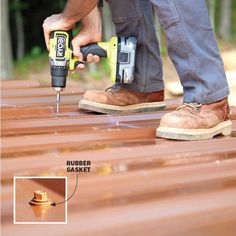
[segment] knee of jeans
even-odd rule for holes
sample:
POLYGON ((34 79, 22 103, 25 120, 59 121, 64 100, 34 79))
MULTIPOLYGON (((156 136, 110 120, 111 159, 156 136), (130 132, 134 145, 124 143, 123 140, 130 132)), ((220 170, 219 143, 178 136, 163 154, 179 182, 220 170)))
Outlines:
POLYGON ((141 18, 142 16, 142 12, 140 6, 139 0, 128 0, 130 1, 124 0, 107 0, 108 3, 111 11, 112 21, 116 24, 118 24, 128 22, 132 20, 137 20, 141 18))
POLYGON ((181 20, 180 19, 179 17, 171 17, 173 18, 168 18, 160 20, 161 26, 162 26, 164 30, 168 29, 168 28, 177 23, 181 20))

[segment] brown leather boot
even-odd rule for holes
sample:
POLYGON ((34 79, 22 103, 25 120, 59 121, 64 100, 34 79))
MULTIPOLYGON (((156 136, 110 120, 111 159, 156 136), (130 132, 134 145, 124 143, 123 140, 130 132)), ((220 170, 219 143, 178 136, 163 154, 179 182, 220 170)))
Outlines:
POLYGON ((227 98, 214 103, 202 105, 203 104, 185 103, 180 106, 177 110, 167 114, 162 117, 159 128, 158 128, 156 133, 157 137, 161 137, 170 139, 185 140, 202 140, 209 139, 219 134, 227 135, 231 135, 232 124, 229 118, 230 111, 227 98))
POLYGON ((79 103, 79 107, 88 110, 104 113, 120 113, 143 112, 147 112, 161 110, 165 108, 164 99, 164 90, 150 93, 140 93, 131 91, 117 86, 112 86, 114 87, 108 88, 105 92, 101 91, 93 90, 86 91, 83 97, 79 103))

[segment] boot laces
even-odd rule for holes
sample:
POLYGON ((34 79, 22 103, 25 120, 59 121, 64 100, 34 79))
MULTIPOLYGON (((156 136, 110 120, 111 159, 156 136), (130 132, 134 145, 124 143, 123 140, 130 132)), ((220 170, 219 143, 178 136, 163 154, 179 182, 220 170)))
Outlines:
POLYGON ((105 89, 105 92, 109 92, 113 90, 117 89, 120 87, 118 85, 114 84, 114 85, 109 87, 105 89))
POLYGON ((195 110, 196 112, 202 105, 203 104, 195 103, 184 103, 176 109, 177 111, 183 108, 190 108, 195 110))

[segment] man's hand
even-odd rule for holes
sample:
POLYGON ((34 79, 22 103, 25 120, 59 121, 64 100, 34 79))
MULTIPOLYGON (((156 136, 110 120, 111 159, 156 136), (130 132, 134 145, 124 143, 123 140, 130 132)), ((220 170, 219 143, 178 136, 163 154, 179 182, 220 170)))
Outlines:
POLYGON ((44 33, 46 45, 49 50, 49 42, 50 34, 52 31, 59 30, 67 31, 73 28, 75 23, 82 19, 96 7, 98 0, 91 0, 87 1, 81 0, 67 0, 67 2, 64 10, 63 13, 53 15, 45 19, 43 26, 44 33))
MULTIPOLYGON (((99 11, 96 6, 89 14, 82 19, 81 24, 81 29, 79 33, 72 39, 73 53, 81 62, 83 60, 83 56, 80 50, 80 46, 84 46, 90 43, 97 42, 101 41, 102 33, 101 16, 99 11)), ((51 31, 60 30, 67 31, 73 28, 76 22, 75 18, 71 18, 70 22, 66 17, 65 19, 63 13, 59 14, 56 14, 46 18, 43 24, 44 35, 47 48, 49 49, 49 41, 51 31)), ((88 54, 86 63, 91 63, 94 61, 97 63, 101 59, 96 55, 88 54)), ((85 67, 83 64, 79 64, 75 69, 82 69, 85 67)))
MULTIPOLYGON (((97 42, 101 41, 102 33, 101 18, 100 13, 97 7, 96 7, 84 18, 82 19, 82 23, 80 32, 73 38, 72 42, 73 50, 73 54, 81 61, 83 60, 83 56, 80 50, 80 47, 86 45, 90 43, 97 42)), ((97 63, 101 59, 96 55, 88 54, 86 63, 90 63, 94 61, 97 63)), ((79 64, 76 69, 83 69, 85 66, 83 64, 79 64)))
POLYGON ((55 14, 51 16, 46 18, 44 21, 43 26, 45 42, 48 50, 49 50, 49 44, 50 32, 58 30, 67 31, 73 28, 75 23, 76 22, 71 21, 70 23, 69 21, 64 19, 63 14, 63 13, 59 14, 55 14))

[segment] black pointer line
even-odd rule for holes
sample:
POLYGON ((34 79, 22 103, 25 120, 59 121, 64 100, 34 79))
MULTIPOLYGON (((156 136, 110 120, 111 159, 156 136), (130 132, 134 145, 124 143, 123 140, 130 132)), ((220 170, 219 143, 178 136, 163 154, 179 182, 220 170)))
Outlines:
POLYGON ((70 197, 62 202, 57 203, 53 203, 50 205, 54 206, 65 203, 67 201, 71 199, 75 193, 76 190, 78 185, 78 173, 77 175, 75 188, 73 192, 70 197))

